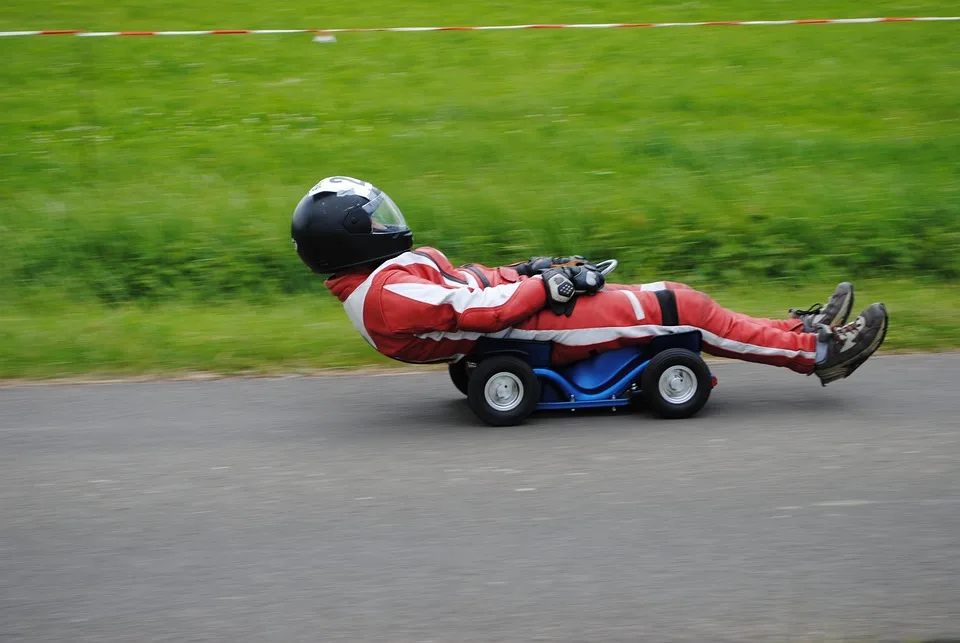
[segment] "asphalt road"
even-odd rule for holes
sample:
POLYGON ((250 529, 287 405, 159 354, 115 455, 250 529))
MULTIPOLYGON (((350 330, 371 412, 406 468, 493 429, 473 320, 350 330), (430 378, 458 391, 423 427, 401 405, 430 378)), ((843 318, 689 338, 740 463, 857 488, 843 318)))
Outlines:
POLYGON ((828 387, 784 370, 727 362, 714 367, 721 382, 704 412, 693 420, 671 422, 622 413, 560 414, 538 417, 523 427, 493 429, 480 425, 442 374, 0 388, 0 640, 7 641, 591 641, 812 641, 913 639, 960 634, 960 355, 874 358, 849 380, 828 387))

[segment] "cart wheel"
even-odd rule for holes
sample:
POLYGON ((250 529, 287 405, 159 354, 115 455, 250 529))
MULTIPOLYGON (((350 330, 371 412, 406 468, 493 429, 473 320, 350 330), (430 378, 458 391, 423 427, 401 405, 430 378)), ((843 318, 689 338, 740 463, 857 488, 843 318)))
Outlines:
POLYGON ((468 365, 465 358, 455 362, 451 362, 448 366, 449 376, 455 387, 464 395, 468 395, 469 376, 466 369, 468 365))
POLYGON ((657 354, 653 357, 641 376, 641 393, 646 404, 655 414, 668 419, 678 419, 692 417, 706 404, 712 389, 712 378, 708 367, 700 356, 689 350, 674 347, 657 354))
POLYGON ((468 402, 470 407, 481 420, 493 426, 506 426, 520 424, 534 411, 540 397, 540 386, 539 379, 528 364, 515 357, 502 356, 490 358, 481 362, 471 374, 468 385, 468 402))

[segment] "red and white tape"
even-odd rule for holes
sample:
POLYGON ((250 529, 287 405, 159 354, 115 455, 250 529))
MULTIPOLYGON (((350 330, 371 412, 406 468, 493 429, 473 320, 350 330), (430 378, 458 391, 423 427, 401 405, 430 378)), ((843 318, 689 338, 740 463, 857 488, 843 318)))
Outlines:
POLYGON ((39 36, 68 36, 91 37, 126 36, 180 36, 293 34, 310 33, 319 36, 329 36, 336 33, 392 32, 478 31, 492 31, 538 29, 644 28, 715 26, 767 26, 790 25, 854 24, 875 23, 960 21, 960 16, 929 16, 925 17, 887 17, 820 19, 762 20, 682 22, 641 23, 534 24, 479 26, 405 27, 355 28, 309 29, 227 29, 176 31, 103 31, 97 32, 77 30, 0 31, 0 37, 39 36))

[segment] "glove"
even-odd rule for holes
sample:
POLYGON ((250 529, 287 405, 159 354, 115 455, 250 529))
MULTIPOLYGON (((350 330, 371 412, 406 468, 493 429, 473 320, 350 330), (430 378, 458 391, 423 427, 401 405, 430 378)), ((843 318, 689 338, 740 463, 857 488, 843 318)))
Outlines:
POLYGON ((583 294, 592 295, 602 289, 605 283, 605 278, 596 267, 589 264, 548 269, 541 274, 547 293, 547 302, 552 311, 557 315, 564 314, 568 317, 572 315, 576 297, 583 294))
POLYGON ((520 263, 513 266, 519 274, 526 276, 532 276, 543 273, 545 270, 562 267, 584 265, 589 262, 583 257, 578 255, 568 257, 533 257, 529 261, 520 263))

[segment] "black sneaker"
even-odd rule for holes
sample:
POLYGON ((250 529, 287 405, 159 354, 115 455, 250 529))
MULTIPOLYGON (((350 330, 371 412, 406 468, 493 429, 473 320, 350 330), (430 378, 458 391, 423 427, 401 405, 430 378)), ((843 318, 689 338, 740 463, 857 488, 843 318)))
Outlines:
POLYGON ((821 307, 819 303, 807 309, 789 309, 790 316, 803 322, 803 332, 809 333, 817 332, 821 325, 826 325, 830 327, 837 327, 845 324, 852 308, 854 301, 854 289, 851 283, 843 282, 838 285, 828 301, 826 307, 821 307))
POLYGON ((888 317, 885 307, 882 303, 874 303, 863 311, 856 320, 846 325, 834 328, 824 325, 818 329, 819 341, 827 342, 827 354, 825 359, 814 366, 814 372, 821 380, 822 385, 848 377, 874 353, 884 341, 888 325, 888 317))

